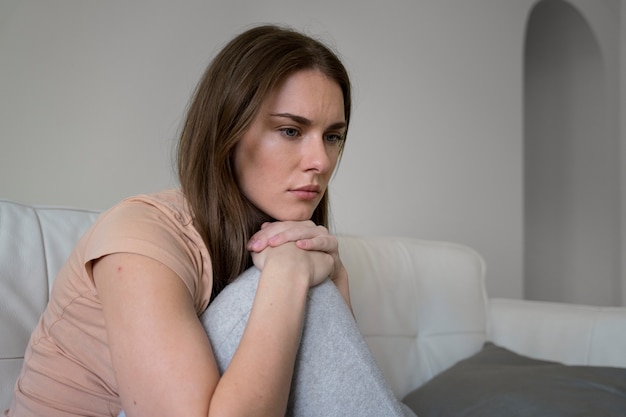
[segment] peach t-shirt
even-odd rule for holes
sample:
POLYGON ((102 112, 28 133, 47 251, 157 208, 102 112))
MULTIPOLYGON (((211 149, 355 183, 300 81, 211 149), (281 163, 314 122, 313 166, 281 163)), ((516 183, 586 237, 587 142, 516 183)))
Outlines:
POLYGON ((51 292, 50 300, 32 335, 26 351, 24 365, 15 387, 15 394, 11 408, 4 416, 44 416, 48 417, 91 416, 115 416, 122 410, 111 362, 101 305, 90 271, 92 261, 108 254, 119 252, 130 252, 154 258, 172 269, 185 284, 193 298, 196 312, 199 316, 208 306, 212 285, 212 276, 210 260, 206 246, 194 226, 181 191, 173 190, 149 195, 143 195, 127 199, 103 214, 81 239, 57 276, 51 292))

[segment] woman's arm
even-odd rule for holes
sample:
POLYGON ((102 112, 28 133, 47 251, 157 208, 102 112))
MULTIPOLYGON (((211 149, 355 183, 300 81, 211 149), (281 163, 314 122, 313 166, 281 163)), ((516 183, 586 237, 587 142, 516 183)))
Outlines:
POLYGON ((134 254, 118 253, 105 256, 95 262, 92 269, 95 284, 102 304, 112 362, 115 372, 122 404, 127 416, 168 416, 175 415, 208 416, 209 401, 219 380, 219 375, 210 344, 197 318, 190 294, 183 282, 171 269, 150 258, 134 254))
POLYGON ((190 294, 180 278, 171 270, 155 260, 139 255, 122 253, 105 256, 93 265, 93 275, 102 303, 113 364, 124 409, 128 417, 185 415, 190 416, 277 416, 285 413, 294 363, 300 337, 308 288, 323 279, 332 270, 332 258, 325 254, 300 250, 292 243, 270 249, 254 256, 262 271, 250 318, 239 347, 228 369, 220 379, 210 344, 195 312, 190 294))
POLYGON ((324 280, 328 275, 332 267, 332 258, 325 253, 309 253, 298 248, 291 242, 275 248, 268 248, 260 253, 253 255, 254 263, 261 271, 257 290, 246 327, 239 345, 216 391, 216 396, 221 395, 230 399, 210 408, 220 410, 216 415, 225 415, 235 407, 240 407, 241 415, 281 416, 285 414, 291 385, 295 361, 299 346, 307 300, 308 289, 324 280), (242 399, 242 378, 250 378, 246 388, 246 398, 248 405, 242 399), (258 414, 250 413, 248 406, 252 407, 258 414))

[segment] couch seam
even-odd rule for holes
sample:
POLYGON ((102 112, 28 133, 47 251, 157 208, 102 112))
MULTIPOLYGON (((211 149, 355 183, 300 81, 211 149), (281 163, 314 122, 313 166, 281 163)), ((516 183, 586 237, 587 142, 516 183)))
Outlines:
POLYGON ((45 275, 47 292, 48 296, 45 298, 49 301, 50 276, 49 278, 49 267, 47 253, 47 248, 45 242, 42 224, 38 208, 31 207, 35 215, 39 229, 42 250, 44 259, 43 258, 45 269, 45 275))

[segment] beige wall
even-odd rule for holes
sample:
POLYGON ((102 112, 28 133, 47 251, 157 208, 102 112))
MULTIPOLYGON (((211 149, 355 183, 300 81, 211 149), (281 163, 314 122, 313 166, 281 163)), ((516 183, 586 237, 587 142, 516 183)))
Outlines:
POLYGON ((249 23, 280 22, 323 36, 341 52, 355 83, 355 108, 347 150, 331 189, 336 230, 341 233, 372 235, 400 235, 465 242, 483 254, 488 264, 488 291, 492 296, 523 296, 522 129, 522 56, 526 17, 535 0, 433 0, 380 2, 376 0, 319 1, 253 0, 176 1, 132 0, 89 1, 81 0, 3 0, 0 4, 0 197, 35 203, 60 204, 105 208, 128 195, 172 186, 171 151, 189 95, 210 57, 223 43, 249 23))

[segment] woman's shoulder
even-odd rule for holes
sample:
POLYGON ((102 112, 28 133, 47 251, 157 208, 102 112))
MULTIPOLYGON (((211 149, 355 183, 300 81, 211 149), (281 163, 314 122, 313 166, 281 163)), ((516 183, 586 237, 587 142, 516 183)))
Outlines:
POLYGON ((163 245, 171 244, 179 240, 171 238, 186 236, 185 242, 191 242, 203 247, 202 241, 194 226, 193 218, 183 195, 179 190, 167 190, 149 194, 141 194, 126 198, 102 213, 85 237, 91 242, 113 242, 117 245, 126 242, 142 242, 163 245))
POLYGON ((207 247, 194 225, 193 219, 186 200, 180 190, 173 189, 149 194, 142 194, 126 198, 102 214, 86 238, 83 263, 111 253, 122 252, 139 254, 155 259, 169 267, 181 277, 194 297, 199 312, 205 307, 212 288, 211 262, 207 247))
POLYGON ((125 240, 132 239, 136 241, 153 242, 157 241, 164 246, 178 242, 187 246, 191 245, 205 253, 205 245, 195 226, 191 211, 182 192, 178 188, 147 194, 140 194, 126 198, 118 203, 102 214, 94 226, 92 232, 100 236, 109 237, 125 240))
POLYGON ((120 210, 124 210, 131 206, 138 211, 158 211, 172 218, 183 225, 190 225, 193 221, 193 217, 183 193, 178 189, 170 189, 147 194, 141 194, 126 198, 111 209, 111 211, 120 210))

